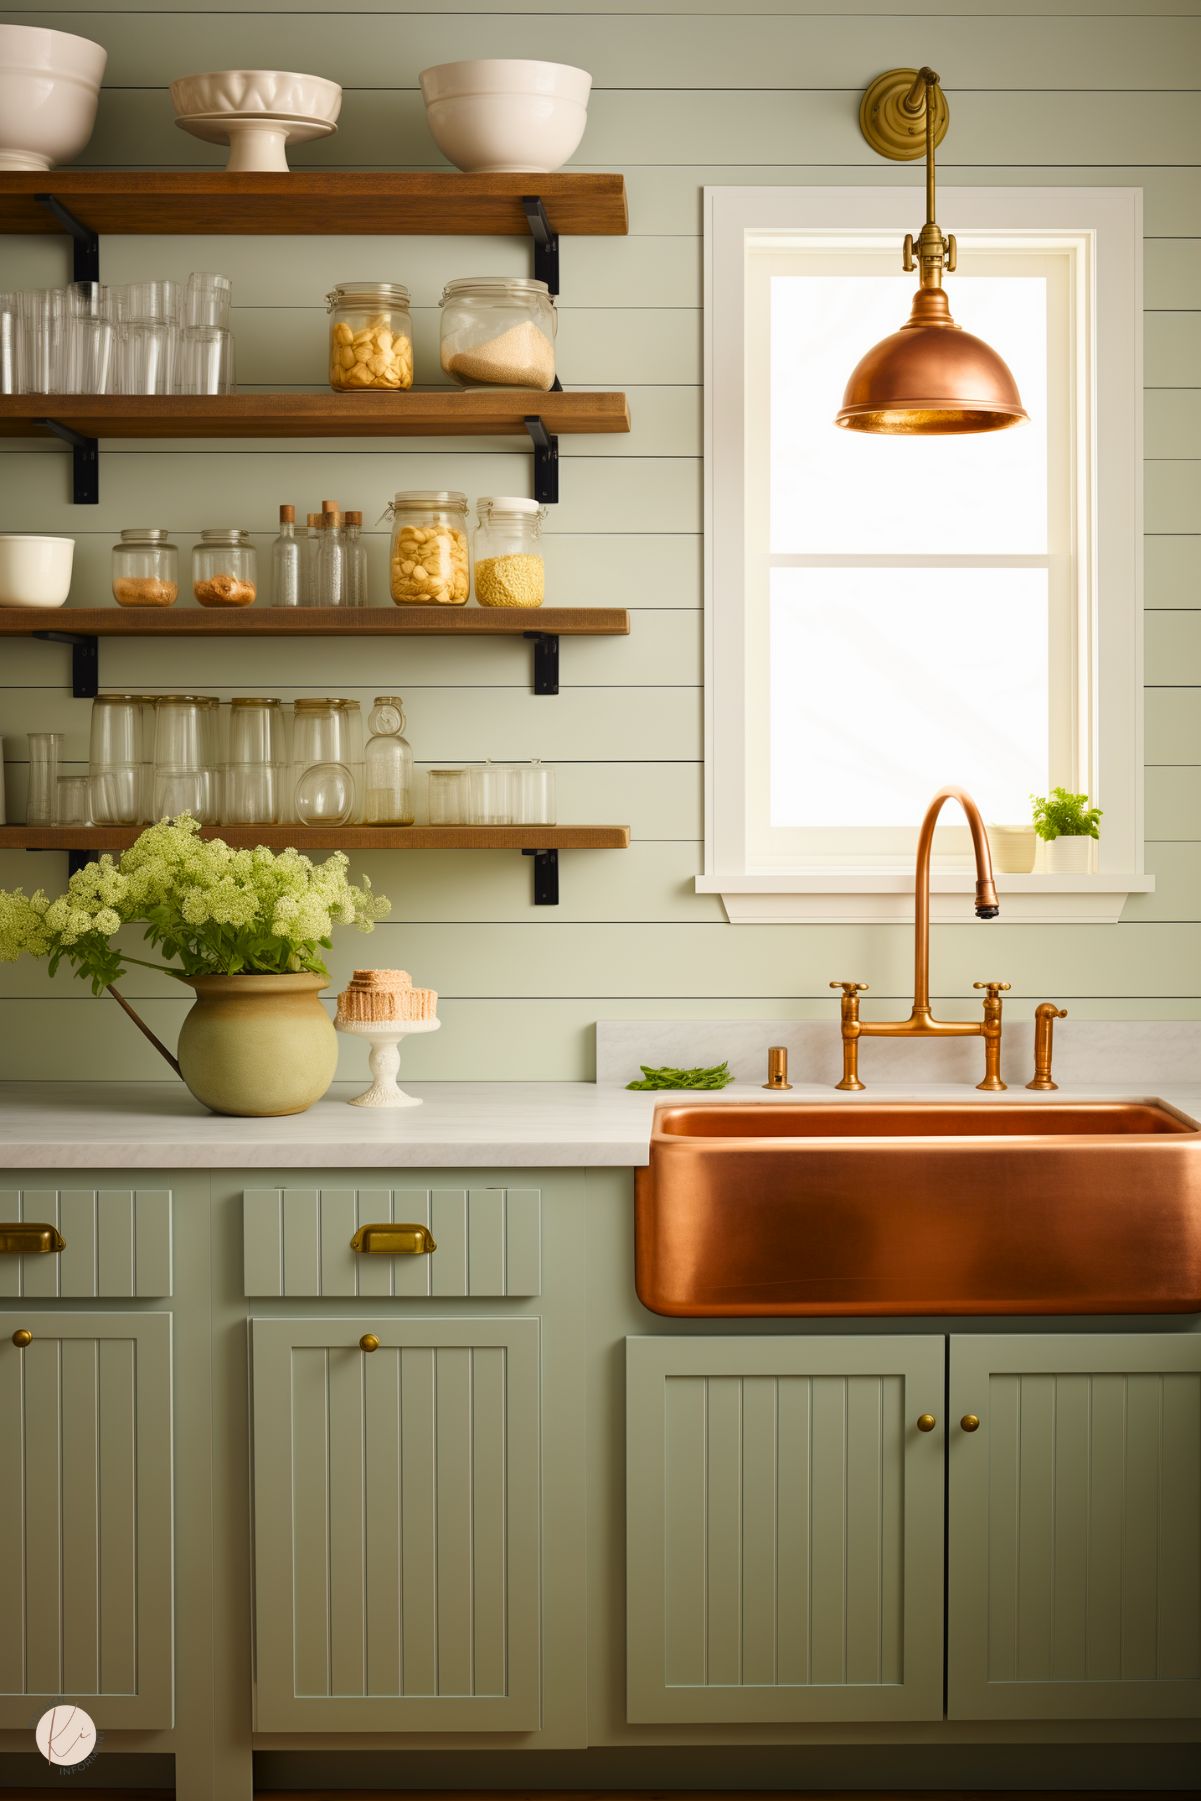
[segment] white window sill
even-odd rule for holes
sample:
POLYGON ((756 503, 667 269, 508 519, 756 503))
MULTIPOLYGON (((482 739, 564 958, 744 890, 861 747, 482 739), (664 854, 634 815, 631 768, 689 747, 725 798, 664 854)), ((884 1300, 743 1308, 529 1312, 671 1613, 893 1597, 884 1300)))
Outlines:
MULTIPOLYGON (((699 876, 695 882, 696 892, 720 894, 730 923, 898 923, 913 920, 913 870, 845 871, 827 869, 807 872, 763 872, 742 876, 699 876)), ((1021 875, 995 873, 1001 919, 1011 923, 1116 923, 1129 895, 1154 892, 1154 876, 1121 872, 1061 875, 1039 872, 1021 875)), ((962 923, 973 919, 974 871, 941 869, 931 872, 931 918, 937 923, 962 923)))

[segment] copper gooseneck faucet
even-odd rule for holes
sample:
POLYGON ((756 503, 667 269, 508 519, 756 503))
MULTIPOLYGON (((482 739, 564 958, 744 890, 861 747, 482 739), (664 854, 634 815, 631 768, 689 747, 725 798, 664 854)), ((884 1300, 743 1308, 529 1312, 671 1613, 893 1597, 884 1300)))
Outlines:
POLYGON ((858 1046, 861 1036, 904 1037, 941 1037, 980 1036, 984 1039, 985 1075, 977 1087, 988 1092, 1007 1088, 1000 1075, 1002 1023, 1001 994, 1010 988, 1009 982, 976 982, 974 988, 986 991, 981 1022, 942 1021, 932 1015, 929 992, 930 869, 933 839, 938 816, 946 800, 956 800, 964 812, 972 837, 976 868, 975 911, 982 920, 997 917, 999 910, 986 831, 977 806, 965 790, 951 786, 938 791, 928 807, 918 835, 915 872, 915 964, 913 1001, 910 1016, 902 1021, 861 1022, 859 1015, 859 995, 868 985, 843 981, 830 982, 830 988, 842 990, 841 1017, 843 1077, 835 1086, 841 1090, 862 1090, 865 1085, 858 1076, 858 1046))

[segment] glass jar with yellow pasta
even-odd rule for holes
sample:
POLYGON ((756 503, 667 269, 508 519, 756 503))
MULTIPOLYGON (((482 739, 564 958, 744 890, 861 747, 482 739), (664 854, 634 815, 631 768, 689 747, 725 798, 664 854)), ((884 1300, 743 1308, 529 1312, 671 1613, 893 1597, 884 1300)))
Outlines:
POLYGON ((469 599, 470 571, 467 528, 468 498, 458 491, 397 491, 389 510, 393 522, 390 563, 390 593, 395 604, 462 605, 469 599))
POLYGON ((329 382, 334 391, 397 391, 410 388, 413 380, 412 328, 409 291, 401 284, 360 282, 338 285, 325 297, 330 315, 329 340, 329 382))
POLYGON ((540 607, 544 601, 545 578, 540 536, 544 511, 536 500, 518 496, 480 497, 474 547, 474 582, 476 601, 484 607, 540 607))

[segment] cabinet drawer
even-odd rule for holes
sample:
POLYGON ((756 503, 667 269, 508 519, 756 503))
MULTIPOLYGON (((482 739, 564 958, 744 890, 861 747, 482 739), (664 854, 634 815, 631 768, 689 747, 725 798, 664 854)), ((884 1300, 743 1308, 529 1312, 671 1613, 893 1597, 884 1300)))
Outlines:
POLYGON ((0 1299, 162 1298, 172 1295, 171 1190, 153 1189, 28 1187, 0 1189, 0 1244, 15 1244, 17 1249, 0 1249, 0 1299), (5 1231, 5 1227, 51 1226, 64 1244, 61 1250, 22 1249, 22 1241, 33 1233, 5 1231))
POLYGON ((541 1191, 496 1186, 466 1189, 311 1187, 288 1186, 243 1191, 245 1293, 249 1296, 423 1297, 530 1297, 541 1293, 541 1191), (360 1228, 374 1224, 408 1224, 426 1227, 437 1249, 419 1254, 355 1250, 350 1243, 360 1228))
POLYGON ((58 1699, 83 1705, 102 1729, 170 1728, 173 1710, 171 1322, 167 1313, 86 1313, 21 1307, 0 1311, 0 1727, 29 1731, 42 1709, 58 1699), (13 1343, 13 1332, 32 1335, 22 1349, 13 1343))

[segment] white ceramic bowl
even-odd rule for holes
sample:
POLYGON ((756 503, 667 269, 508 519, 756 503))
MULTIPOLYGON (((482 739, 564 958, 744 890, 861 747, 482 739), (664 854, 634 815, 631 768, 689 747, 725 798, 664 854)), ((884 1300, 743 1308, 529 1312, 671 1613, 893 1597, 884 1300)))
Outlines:
POLYGON ((185 76, 172 82, 169 90, 176 116, 208 116, 216 114, 251 116, 293 117, 335 123, 339 117, 343 91, 337 83, 312 75, 286 71, 260 70, 230 70, 185 76))
POLYGON ((0 534, 0 607, 57 608, 65 603, 70 588, 75 542, 72 538, 22 534, 0 534))
POLYGON ((79 35, 35 26, 0 24, 0 170, 46 171, 57 163, 72 162, 82 151, 92 135, 107 54, 104 47, 79 35))
POLYGON ((578 147, 584 133, 592 77, 585 71, 568 65, 524 59, 476 59, 439 65, 421 72, 420 80, 429 128, 439 148, 452 163, 465 172, 551 172, 561 168, 578 147))

